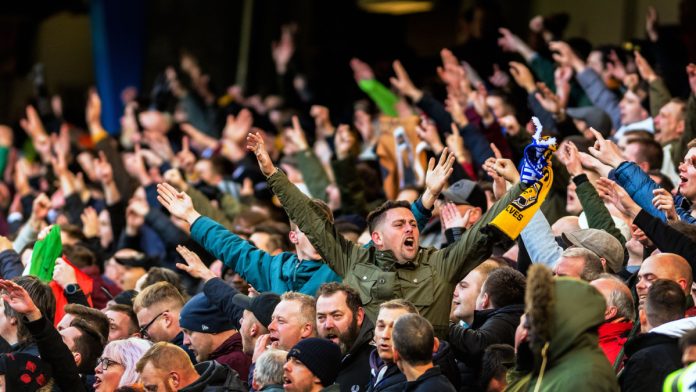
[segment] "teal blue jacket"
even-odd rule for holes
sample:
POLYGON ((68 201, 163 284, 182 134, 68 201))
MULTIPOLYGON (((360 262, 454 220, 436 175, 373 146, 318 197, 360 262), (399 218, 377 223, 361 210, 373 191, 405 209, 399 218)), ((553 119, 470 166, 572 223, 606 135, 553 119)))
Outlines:
MULTIPOLYGON (((283 252, 274 256, 257 248, 247 241, 228 230, 223 226, 210 218, 203 216, 195 221, 191 227, 191 237, 216 258, 220 260, 227 266, 236 272, 259 292, 271 291, 280 294, 289 291, 294 291, 314 296, 321 285, 328 282, 341 282, 342 278, 337 274, 323 261, 311 260, 300 260, 294 252, 283 252)), ((418 223, 419 230, 423 228, 430 218, 431 212, 423 207, 420 199, 411 205, 411 209, 418 223)))

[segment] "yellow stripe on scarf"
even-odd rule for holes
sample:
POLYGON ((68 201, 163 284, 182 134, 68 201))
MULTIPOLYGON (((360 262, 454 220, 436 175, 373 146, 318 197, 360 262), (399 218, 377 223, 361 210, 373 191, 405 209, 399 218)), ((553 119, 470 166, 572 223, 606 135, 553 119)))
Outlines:
MULTIPOLYGON (((553 171, 549 162, 542 171, 542 178, 533 184, 525 190, 494 218, 490 224, 495 227, 513 240, 517 238, 522 230, 529 222, 533 216, 539 209, 546 197, 551 187, 553 179, 553 171)), ((550 161, 550 154, 546 154, 548 156, 550 161)))

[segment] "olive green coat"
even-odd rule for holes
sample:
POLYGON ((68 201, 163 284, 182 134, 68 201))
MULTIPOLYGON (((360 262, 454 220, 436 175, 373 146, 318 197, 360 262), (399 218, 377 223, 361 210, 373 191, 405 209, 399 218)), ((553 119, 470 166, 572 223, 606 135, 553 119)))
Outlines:
POLYGON ((466 274, 491 255, 488 235, 481 232, 481 228, 487 225, 510 201, 521 193, 523 185, 516 185, 455 243, 444 249, 420 248, 415 259, 407 264, 397 264, 392 251, 379 251, 374 247, 364 248, 355 243, 345 240, 323 216, 306 195, 301 192, 290 182, 282 171, 278 170, 267 179, 271 187, 280 200, 290 219, 303 231, 322 257, 336 273, 342 277, 344 282, 358 291, 367 314, 372 320, 376 319, 379 304, 395 298, 403 298, 413 303, 422 315, 431 322, 437 336, 447 336, 449 316, 454 287, 466 274))

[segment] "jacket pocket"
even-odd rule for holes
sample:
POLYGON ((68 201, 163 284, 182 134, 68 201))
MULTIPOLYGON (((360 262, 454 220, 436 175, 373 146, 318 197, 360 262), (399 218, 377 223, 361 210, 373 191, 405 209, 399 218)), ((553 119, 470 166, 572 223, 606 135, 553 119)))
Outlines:
POLYGON ((379 270, 372 266, 363 264, 356 264, 350 274, 351 280, 344 282, 358 291, 362 304, 367 305, 373 301, 372 292, 373 287, 377 281, 377 277, 379 270))
POLYGON ((434 300, 434 281, 432 268, 428 265, 422 265, 414 270, 399 269, 397 273, 402 295, 403 298, 409 301, 418 307, 426 307, 431 305, 434 300))

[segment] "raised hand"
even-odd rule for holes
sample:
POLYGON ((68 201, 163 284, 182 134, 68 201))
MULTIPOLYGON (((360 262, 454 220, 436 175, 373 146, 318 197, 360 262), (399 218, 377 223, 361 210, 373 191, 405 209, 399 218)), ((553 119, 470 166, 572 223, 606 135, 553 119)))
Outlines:
POLYGON ((624 189, 613 181, 601 176, 597 181, 595 185, 599 195, 605 202, 613 204, 621 213, 633 219, 640 212, 641 208, 630 196, 624 189))
POLYGON ((657 75, 654 70, 646 59, 642 55, 639 51, 634 51, 635 62, 638 72, 642 79, 643 79, 650 83, 657 79, 657 75))
POLYGON ((609 52, 608 58, 609 60, 606 65, 606 68, 610 75, 612 75, 616 79, 623 82, 627 75, 627 72, 625 66, 618 56, 616 52, 613 50, 609 52))
POLYGON ((75 270, 69 265, 60 257, 56 259, 53 274, 53 280, 57 282, 63 289, 69 284, 76 284, 77 280, 75 270))
POLYGON ((430 209, 434 206, 434 202, 439 196, 453 171, 453 166, 455 162, 455 158, 454 153, 450 152, 445 148, 441 154, 436 166, 434 157, 429 160, 425 181, 426 189, 421 199, 422 203, 425 208, 430 209))
POLYGON ((224 138, 227 138, 236 143, 241 143, 249 132, 253 124, 253 117, 251 113, 248 109, 244 108, 238 113, 236 117, 232 115, 228 115, 227 118, 226 125, 222 132, 224 138))
POLYGON ((5 302, 6 306, 10 306, 17 313, 26 315, 29 321, 36 321, 42 317, 41 313, 37 306, 35 305, 27 291, 21 286, 9 280, 4 280, 0 279, 0 290, 2 290, 2 298, 5 302))
POLYGON ((471 213, 472 209, 467 210, 463 215, 461 214, 454 203, 448 202, 441 205, 440 210, 440 216, 442 221, 442 225, 445 230, 452 228, 464 228, 468 229, 471 225, 469 223, 471 213))
POLYGON ((20 119, 20 125, 31 138, 35 139, 41 136, 46 136, 46 132, 42 122, 38 113, 34 107, 28 104, 25 111, 26 115, 26 119, 20 119))
POLYGON ((662 188, 658 188, 653 190, 654 197, 652 200, 652 204, 659 210, 664 212, 667 220, 672 222, 680 220, 679 216, 676 211, 675 207, 674 198, 669 192, 662 188))
POLYGON ((576 55, 571 48, 566 42, 560 41, 554 41, 549 44, 549 48, 554 51, 553 58, 560 66, 569 66, 573 68, 577 72, 581 72, 585 67, 585 62, 576 55))
POLYGON ((452 117, 453 121, 460 127, 464 127, 468 125, 469 121, 465 114, 464 110, 461 103, 457 96, 452 93, 450 93, 445 101, 445 109, 449 112, 452 117))
POLYGON ((452 122, 451 127, 452 132, 446 136, 446 144, 449 149, 454 155, 456 159, 460 163, 465 163, 470 162, 470 155, 468 151, 465 147, 463 138, 461 136, 459 128, 452 122))
POLYGON ((49 197, 44 193, 42 193, 34 199, 32 207, 32 212, 30 220, 43 222, 47 217, 51 207, 51 203, 49 197))
POLYGON ((169 211, 171 215, 186 221, 192 225, 201 215, 195 210, 191 198, 186 193, 177 191, 172 185, 165 183, 161 183, 157 185, 158 201, 169 211))
POLYGON ((188 184, 183 177, 179 169, 172 168, 168 170, 164 173, 164 181, 170 184, 180 192, 185 192, 188 188, 188 184))
POLYGON ((440 154, 444 148, 436 126, 433 122, 423 119, 416 129, 418 136, 429 145, 432 151, 436 154, 440 154))
POLYGON ((203 263, 198 255, 182 245, 178 245, 175 250, 181 255, 185 262, 186 263, 176 263, 176 267, 187 272, 193 277, 207 281, 217 276, 203 263))
POLYGON ((99 236, 99 232, 100 224, 97 212, 93 207, 87 207, 83 212, 80 217, 83 225, 83 233, 87 239, 94 238, 99 236))
POLYGON ((272 44, 272 57, 276 66, 276 70, 278 74, 284 74, 287 70, 287 65, 291 59, 295 51, 295 45, 293 35, 297 28, 297 26, 293 24, 289 24, 281 26, 281 37, 279 41, 274 41, 272 44))
POLYGON ((448 49, 442 49, 440 53, 443 65, 442 67, 437 67, 437 72, 442 81, 449 86, 452 86, 458 88, 462 80, 466 80, 466 72, 452 52, 448 49))
POLYGON ((504 51, 511 52, 518 52, 519 49, 524 43, 519 37, 512 33, 509 29, 505 28, 499 28, 499 32, 502 36, 498 40, 498 44, 504 51))
POLYGON ((562 102, 560 97, 552 92, 542 81, 536 84, 538 91, 535 95, 536 100, 539 102, 543 109, 555 115, 560 113, 564 106, 562 102))
POLYGON ((571 176, 575 176, 580 174, 583 172, 582 165, 580 160, 579 151, 575 145, 571 142, 565 142, 558 152, 558 157, 562 164, 566 167, 568 171, 571 176))
POLYGON ((589 150, 590 154, 604 164, 616 169, 622 162, 626 161, 617 145, 611 141, 604 138, 597 130, 590 128, 591 133, 592 132, 596 139, 594 146, 590 147, 589 150))
POLYGON ((651 42, 657 42, 659 38, 658 29, 659 22, 658 19, 658 15, 657 11, 654 6, 649 6, 646 11, 646 22, 645 20, 646 28, 646 32, 651 42))
POLYGON ((357 58, 350 59, 350 66, 353 72, 354 77, 357 83, 363 80, 374 80, 375 78, 372 68, 366 63, 357 58))
POLYGON ((306 151, 309 147, 304 131, 301 127, 299 120, 297 116, 292 116, 292 127, 286 129, 285 134, 291 143, 297 147, 298 151, 306 151))
POLYGON ((533 76, 531 72, 528 67, 521 63, 517 62, 510 62, 509 65, 510 66, 509 70, 515 81, 518 85, 524 89, 530 94, 536 89, 535 81, 533 76))
POLYGON ((390 80, 391 83, 401 94, 410 98, 415 102, 419 101, 423 94, 421 90, 417 89, 411 80, 408 74, 399 60, 395 60, 393 64, 393 68, 395 73, 395 77, 391 77, 390 80))
POLYGON ((261 170, 263 174, 267 177, 271 176, 277 170, 272 161, 268 153, 265 148, 265 144, 263 139, 261 135, 257 132, 258 133, 249 133, 247 137, 247 144, 246 146, 247 150, 253 152, 255 155, 259 164, 261 170))

